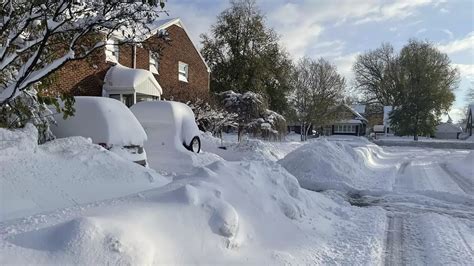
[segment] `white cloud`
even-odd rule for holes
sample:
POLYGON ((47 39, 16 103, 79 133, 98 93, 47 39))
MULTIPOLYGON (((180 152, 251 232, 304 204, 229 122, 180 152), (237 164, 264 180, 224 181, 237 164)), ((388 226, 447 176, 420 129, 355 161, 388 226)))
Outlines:
POLYGON ((470 81, 470 82, 474 82, 474 64, 453 64, 453 66, 457 68, 460 72, 461 77, 466 79, 470 81))
POLYGON ((414 34, 418 35, 423 33, 427 31, 427 29, 425 28, 421 28, 423 29, 420 29, 414 34))
POLYGON ((442 13, 446 13, 444 14, 449 13, 449 10, 445 8, 441 8, 439 11, 442 13))
POLYGON ((216 16, 228 6, 228 1, 219 1, 219 4, 213 4, 211 8, 203 5, 195 4, 184 4, 177 1, 168 1, 166 6, 169 11, 170 18, 180 17, 188 31, 190 35, 191 40, 200 48, 200 34, 205 33, 209 31, 211 26, 216 20, 216 16))
POLYGON ((461 52, 466 51, 470 51, 471 55, 474 51, 474 31, 467 34, 465 38, 455 40, 451 42, 447 43, 443 45, 438 45, 438 49, 445 53, 452 54, 461 52))
POLYGON ((381 21, 394 19, 401 20, 405 18, 416 14, 417 8, 433 3, 433 0, 401 0, 387 4, 383 4, 379 5, 377 12, 368 13, 365 17, 356 21, 355 24, 362 24, 364 23, 381 21))
POLYGON ((338 72, 343 75, 348 83, 349 86, 353 79, 353 76, 352 67, 357 58, 357 56, 361 53, 359 52, 355 52, 357 53, 353 53, 347 54, 333 58, 332 62, 334 62, 334 63, 337 67, 338 72))
POLYGON ((450 30, 446 29, 442 29, 441 31, 447 34, 450 39, 452 39, 454 36, 452 32, 450 30))

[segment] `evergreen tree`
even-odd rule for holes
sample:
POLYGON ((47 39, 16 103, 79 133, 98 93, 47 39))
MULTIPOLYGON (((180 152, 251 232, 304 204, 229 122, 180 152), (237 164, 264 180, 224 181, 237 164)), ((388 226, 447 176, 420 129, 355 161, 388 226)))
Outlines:
POLYGON ((261 94, 269 103, 271 109, 282 113, 287 107, 285 97, 289 87, 288 83, 291 67, 291 62, 286 54, 278 44, 278 37, 274 31, 266 26, 264 17, 256 5, 255 0, 236 0, 231 2, 231 7, 222 12, 218 17, 216 24, 212 26, 211 35, 201 35, 203 47, 201 51, 212 71, 211 78, 211 90, 216 93, 231 90, 240 93, 251 91, 261 94))

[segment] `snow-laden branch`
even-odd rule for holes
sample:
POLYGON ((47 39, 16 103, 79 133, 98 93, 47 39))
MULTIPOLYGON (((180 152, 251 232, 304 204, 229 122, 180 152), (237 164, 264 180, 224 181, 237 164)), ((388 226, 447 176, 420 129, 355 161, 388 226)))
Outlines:
POLYGON ((83 1, 79 4, 72 0, 51 0, 41 1, 41 5, 35 1, 9 0, 2 3, 3 8, 0 12, 0 67, 0 106, 4 105, 19 95, 22 91, 51 74, 69 61, 83 59, 98 49, 105 46, 105 39, 126 29, 127 34, 122 36, 122 43, 136 42, 135 33, 148 29, 147 25, 157 18, 162 11, 151 5, 142 2, 110 1, 101 0, 89 1, 83 1))

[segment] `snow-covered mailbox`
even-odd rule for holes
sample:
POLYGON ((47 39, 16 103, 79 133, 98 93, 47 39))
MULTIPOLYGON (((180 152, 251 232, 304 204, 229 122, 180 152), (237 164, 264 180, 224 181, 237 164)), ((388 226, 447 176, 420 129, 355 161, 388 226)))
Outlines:
POLYGON ((117 154, 123 158, 132 161, 141 165, 147 165, 147 159, 146 153, 143 147, 144 143, 148 138, 142 126, 129 109, 125 105, 118 101, 113 99, 101 97, 76 96, 74 105, 75 111, 75 115, 64 120, 61 113, 55 116, 58 125, 51 125, 52 132, 59 138, 75 136, 80 136, 92 139, 92 142, 98 144, 107 149, 117 154))
POLYGON ((177 151, 186 149, 198 153, 201 148, 201 142, 199 136, 199 130, 195 122, 194 114, 190 107, 183 103, 171 101, 154 101, 152 102, 141 102, 133 105, 130 109, 144 128, 148 136, 149 140, 146 144, 149 150, 158 152, 169 151, 177 151))
POLYGON ((103 96, 113 98, 121 101, 129 107, 138 102, 144 101, 159 100, 162 93, 162 88, 150 71, 142 69, 136 69, 130 68, 117 64, 109 69, 104 79, 103 92, 103 96))

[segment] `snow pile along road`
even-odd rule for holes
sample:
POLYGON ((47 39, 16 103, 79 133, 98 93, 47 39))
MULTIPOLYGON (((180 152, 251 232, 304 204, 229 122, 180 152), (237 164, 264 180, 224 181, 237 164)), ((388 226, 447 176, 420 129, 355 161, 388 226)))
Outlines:
POLYGON ((394 169, 393 164, 385 164, 383 161, 388 159, 381 148, 361 138, 338 139, 322 138, 309 143, 293 151, 278 162, 298 179, 302 187, 315 191, 332 189, 349 192, 356 190, 370 190, 374 189, 383 190, 390 190, 393 182, 393 175, 389 171, 394 169))
POLYGON ((267 160, 276 161, 283 158, 290 152, 304 144, 296 141, 280 142, 263 141, 258 139, 245 139, 240 142, 236 142, 237 137, 232 135, 225 135, 224 140, 214 137, 209 133, 201 133, 201 140, 203 143, 203 151, 214 153, 228 161, 238 161, 246 159, 267 160), (227 138, 231 138, 234 137, 230 142, 227 138))
POLYGON ((37 145, 37 132, 33 125, 27 125, 24 129, 13 131, 0 129, 0 200, 1 204, 0 213, 0 221, 24 216, 90 202, 122 196, 165 184, 169 181, 154 171, 125 160, 82 137, 74 137, 55 140, 42 145, 37 145))
MULTIPOLYGON (((152 172, 129 163, 81 138, 70 138, 33 148, 23 154, 25 169, 17 172, 18 164, 7 169, 10 176, 0 176, 7 187, 16 189, 16 194, 2 192, 2 202, 24 200, 31 204, 33 197, 41 205, 21 208, 38 214, 0 223, 0 264, 112 264, 117 265, 138 264, 142 265, 165 264, 234 264, 277 265, 286 264, 381 263, 383 240, 380 236, 385 230, 386 217, 381 209, 356 209, 337 195, 329 196, 301 189, 297 180, 278 163, 263 158, 229 162, 211 153, 192 155, 205 157, 194 161, 192 173, 173 175, 172 182, 158 187, 161 179, 152 172), (149 174, 158 179, 150 185, 149 174), (29 193, 19 191, 23 186, 29 193), (9 183, 18 180, 15 187, 9 183), (116 198, 129 193, 135 193, 124 197, 116 198), (36 188, 28 187, 30 181, 36 188), (69 204, 75 201, 81 205, 69 204), (99 200, 88 204, 81 203, 99 200)), ((5 208, 8 212, 8 218, 14 217, 11 209, 5 208)), ((19 151, 12 149, 9 155, 19 155, 19 151)))

